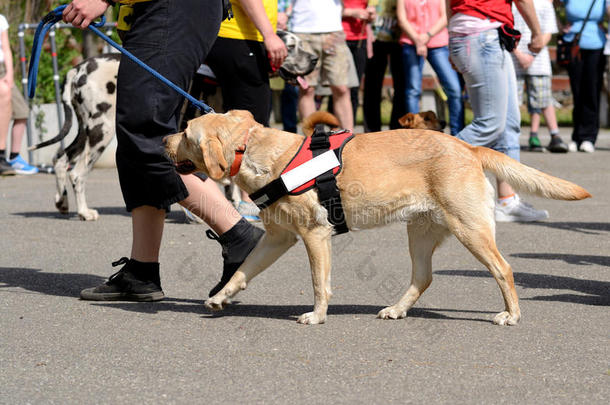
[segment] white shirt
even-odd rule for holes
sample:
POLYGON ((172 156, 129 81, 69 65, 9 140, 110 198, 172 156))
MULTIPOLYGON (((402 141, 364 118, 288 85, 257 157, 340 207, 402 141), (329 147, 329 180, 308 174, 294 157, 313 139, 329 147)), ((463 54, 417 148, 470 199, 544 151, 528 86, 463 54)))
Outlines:
MULTIPOLYGON (((534 0, 534 6, 541 28, 542 34, 554 34, 558 32, 555 12, 552 3, 548 0, 534 0)), ((544 47, 538 54, 528 69, 524 70, 514 56, 513 57, 516 73, 519 76, 527 74, 528 75, 549 76, 552 74, 550 57, 547 47, 544 47)), ((513 3, 513 12, 515 23, 515 28, 521 32, 521 38, 517 49, 525 53, 529 53, 528 45, 531 41, 531 31, 513 3)))
MULTIPOLYGON (((1 35, 4 31, 8 30, 9 26, 8 22, 4 15, 0 14, 0 33, 1 35)), ((0 62, 4 62, 4 54, 2 48, 2 39, 0 35, 0 62)))
POLYGON ((295 0, 293 6, 291 17, 291 21, 292 31, 298 33, 325 33, 343 31, 342 22, 342 0, 295 0))

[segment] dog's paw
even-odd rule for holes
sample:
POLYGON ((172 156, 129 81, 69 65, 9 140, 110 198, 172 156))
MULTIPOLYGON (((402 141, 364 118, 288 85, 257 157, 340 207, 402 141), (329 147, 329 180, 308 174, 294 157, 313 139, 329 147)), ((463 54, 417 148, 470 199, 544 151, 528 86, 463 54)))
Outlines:
POLYGON ((512 315, 508 312, 507 311, 503 311, 495 316, 493 322, 493 323, 497 325, 508 326, 512 326, 516 325, 519 321, 520 317, 519 315, 512 315))
POLYGON ((220 311, 225 309, 227 305, 229 305, 231 302, 229 298, 225 298, 223 299, 217 298, 217 294, 216 296, 210 298, 204 302, 204 306, 208 309, 212 311, 220 311))
POLYGON ((321 315, 314 312, 307 312, 309 313, 302 314, 297 320, 298 323, 305 324, 313 325, 314 324, 321 324, 325 323, 326 317, 326 315, 321 315))
POLYGON ((396 307, 397 306, 390 306, 381 310, 377 315, 378 318, 383 319, 401 319, 406 317, 407 315, 407 311, 396 307))
POLYGON ((67 193, 63 192, 65 193, 61 196, 58 195, 60 194, 56 194, 55 199, 55 205, 58 210, 61 214, 68 214, 69 212, 69 203, 67 195, 67 193))
POLYGON ((92 209, 88 209, 83 211, 78 212, 78 215, 81 220, 86 221, 96 221, 99 217, 97 210, 92 209))

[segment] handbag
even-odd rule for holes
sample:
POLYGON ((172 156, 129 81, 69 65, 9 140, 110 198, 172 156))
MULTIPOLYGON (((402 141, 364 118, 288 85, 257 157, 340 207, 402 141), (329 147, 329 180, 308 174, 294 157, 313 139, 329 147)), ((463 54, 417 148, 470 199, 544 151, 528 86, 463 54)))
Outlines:
POLYGON ((566 33, 559 34, 557 38, 556 57, 556 61, 559 66, 567 67, 572 62, 580 61, 580 50, 579 43, 581 36, 586 24, 588 21, 593 7, 597 0, 593 0, 589 9, 587 15, 579 32, 574 37, 572 41, 568 41, 565 39, 566 33))

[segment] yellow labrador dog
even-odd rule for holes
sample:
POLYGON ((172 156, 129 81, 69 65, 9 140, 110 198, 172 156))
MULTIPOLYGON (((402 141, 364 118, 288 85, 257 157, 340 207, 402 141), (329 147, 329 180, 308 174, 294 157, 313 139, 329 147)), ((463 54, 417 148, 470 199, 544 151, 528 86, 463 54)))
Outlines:
MULTIPOLYGON (((506 308, 494 317, 494 323, 501 325, 515 325, 521 317, 511 268, 496 248, 493 189, 484 174, 485 169, 508 182, 517 190, 548 198, 567 200, 578 200, 590 197, 590 193, 577 185, 535 170, 491 149, 471 146, 451 136, 436 131, 399 129, 374 133, 357 134, 343 149, 343 169, 337 177, 347 225, 350 230, 365 229, 400 221, 406 223, 412 266, 412 280, 404 296, 395 304, 381 310, 377 316, 384 319, 403 318, 432 281, 431 257, 434 251, 449 233, 454 234, 471 253, 487 267, 499 285, 506 308)), ((208 114, 190 121, 185 131, 165 138, 166 151, 180 173, 200 171, 217 180, 228 177, 236 155, 245 149, 240 167, 234 177, 235 183, 250 194, 278 177, 304 140, 303 136, 261 126, 254 121, 250 112, 234 110, 224 114, 208 114)), ((300 315, 298 322, 306 324, 325 323, 331 291, 331 237, 333 229, 315 191, 311 190, 299 195, 283 197, 260 213, 267 232, 224 288, 204 303, 210 310, 220 310, 258 274, 269 266, 301 237, 306 247, 310 262, 314 293, 314 311, 300 315)))

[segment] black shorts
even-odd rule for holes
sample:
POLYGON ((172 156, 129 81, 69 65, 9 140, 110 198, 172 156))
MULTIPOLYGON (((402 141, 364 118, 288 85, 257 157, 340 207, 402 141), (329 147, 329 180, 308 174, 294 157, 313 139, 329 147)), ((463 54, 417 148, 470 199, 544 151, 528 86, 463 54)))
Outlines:
MULTIPOLYGON (((128 211, 143 205, 166 209, 172 204, 184 200, 188 195, 186 187, 165 155, 162 140, 168 134, 176 133, 180 109, 184 100, 183 96, 153 76, 123 54, 120 63, 117 86, 117 146, 116 159, 122 193, 128 211)), ((180 87, 186 90, 195 72, 204 60, 214 41, 220 26, 222 0, 156 0, 151 2, 135 3, 132 27, 124 36, 124 47, 155 70, 180 87)))
POLYGON ((221 87, 224 110, 240 109, 250 111, 258 123, 268 127, 271 104, 271 91, 269 83, 269 62, 264 44, 256 41, 223 38, 219 37, 210 51, 206 61, 216 76, 221 87))

